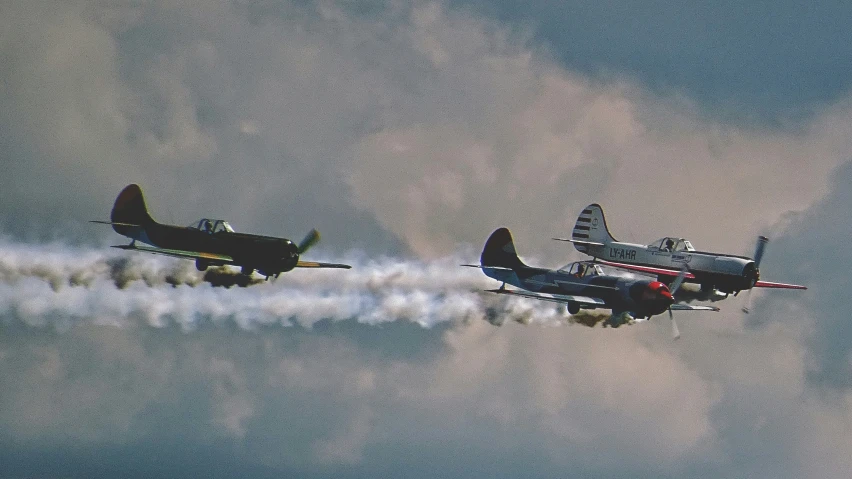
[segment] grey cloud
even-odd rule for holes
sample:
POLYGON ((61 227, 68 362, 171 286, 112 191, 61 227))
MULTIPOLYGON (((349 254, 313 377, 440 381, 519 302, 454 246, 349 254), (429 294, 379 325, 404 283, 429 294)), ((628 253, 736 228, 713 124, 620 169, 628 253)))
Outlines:
POLYGON ((274 474, 342 474, 360 478, 378 473, 519 475, 551 476, 558 471, 629 476, 729 475, 733 471, 773 477, 828 477, 843 468, 848 451, 842 444, 848 388, 828 398, 808 380, 812 352, 806 346, 815 321, 781 297, 755 303, 758 314, 777 317, 755 328, 738 312, 734 298, 720 303, 725 312, 679 316, 683 338, 672 343, 665 318, 616 329, 574 327, 552 306, 530 301, 493 302, 475 292, 490 283, 479 271, 458 267, 459 257, 437 261, 363 260, 353 271, 285 275, 277 281, 243 289, 177 286, 154 279, 175 267, 171 259, 142 256, 128 267, 148 273, 119 288, 101 265, 106 254, 95 249, 6 244, 0 293, 3 298, 0 374, 4 386, 0 423, 16 459, 2 462, 6 475, 23 470, 56 473, 49 465, 31 462, 46 456, 60 464, 73 464, 70 475, 105 474, 103 470, 156 475, 161 471, 127 456, 166 457, 171 470, 195 474, 207 467, 194 461, 180 465, 179 456, 227 455, 209 462, 259 478, 274 474), (112 451, 101 469, 84 464, 96 450, 112 451), (500 329, 485 322, 489 312, 507 317, 500 329), (67 278, 83 276, 88 279, 71 284, 67 278), (78 269, 94 264, 86 275, 78 269))
POLYGON ((845 27, 845 19, 850 17, 850 5, 842 1, 828 1, 808 5, 793 1, 782 1, 769 4, 745 4, 737 2, 716 2, 699 6, 670 1, 635 4, 607 1, 593 3, 569 1, 544 1, 533 4, 511 0, 488 2, 465 0, 457 3, 490 13, 504 21, 528 25, 535 29, 535 39, 548 46, 566 68, 605 78, 616 75, 634 78, 658 92, 680 92, 698 102, 706 115, 742 124, 772 123, 782 126, 808 119, 816 108, 848 94, 850 73, 849 31, 845 27))
POLYGON ((334 2, 269 4, 200 2, 184 4, 71 4, 42 19, 14 4, 5 20, 34 26, 16 37, 11 27, 2 46, 17 68, 5 70, 4 118, 10 133, 3 153, 14 160, 2 192, 3 221, 15 235, 52 230, 57 222, 77 238, 103 234, 78 226, 85 219, 105 215, 116 192, 129 181, 142 183, 156 219, 184 224, 200 216, 226 217, 242 230, 297 237, 314 225, 326 233, 324 242, 331 250, 359 249, 441 256, 461 243, 479 244, 490 229, 504 224, 516 230, 521 243, 549 258, 564 258, 567 250, 544 239, 569 228, 577 211, 589 201, 603 202, 617 227, 642 241, 671 232, 691 236, 706 249, 749 249, 754 235, 785 212, 813 202, 825 191, 826 175, 848 149, 849 106, 842 101, 819 110, 810 121, 793 130, 733 127, 707 120, 687 99, 649 94, 641 85, 619 80, 602 81, 567 72, 534 43, 531 33, 439 2, 371 4, 365 11, 334 2), (806 159, 811 175, 796 175, 806 159), (684 221, 700 211, 700 221, 684 221))
MULTIPOLYGON (((348 339, 297 330, 234 334, 224 329, 206 329, 186 335, 173 328, 160 330, 78 327, 62 335, 10 328, 2 343, 4 379, 12 394, 4 395, 3 428, 20 443, 60 450, 79 440, 86 448, 179 441, 190 448, 230 450, 237 460, 274 469, 337 472, 352 467, 357 471, 405 468, 424 449, 424 457, 456 448, 494 458, 520 446, 519 452, 541 450, 532 456, 546 458, 552 467, 603 467, 616 471, 634 467, 666 470, 712 431, 706 430, 706 415, 713 400, 704 393, 704 383, 670 357, 639 349, 641 356, 669 377, 667 389, 685 381, 691 385, 670 397, 690 405, 671 417, 657 390, 596 373, 596 365, 605 353, 573 341, 569 350, 563 348, 566 335, 544 331, 517 336, 518 327, 496 329, 482 322, 429 335, 427 342, 441 341, 442 346, 419 362, 382 358, 382 350, 367 348, 348 339), (647 427, 656 432, 657 440, 611 462, 611 453, 632 448, 647 427), (639 393, 621 413, 612 406, 630 391, 639 393), (616 389, 612 398, 599 395, 605 384, 616 389), (589 384, 572 388, 560 387, 582 378, 589 384), (401 452, 399 459, 388 458, 386 448, 401 452), (582 457, 562 457, 566 446, 582 457), (509 431, 531 443, 517 445, 509 431), (606 421, 613 425, 608 431, 593 427, 606 421), (538 342, 540 354, 529 347, 538 342), (576 361, 582 357, 589 361, 585 366, 576 361)), ((462 455, 431 471, 489 466, 462 455)), ((622 378, 634 376, 628 368, 622 378)))
POLYGON ((3 124, 9 126, 3 149, 11 169, 2 188, 3 222, 17 235, 67 228, 76 234, 92 236, 91 230, 74 226, 83 220, 106 215, 113 197, 126 182, 140 182, 149 193, 153 214, 160 220, 184 223, 203 215, 228 217, 239 227, 261 233, 299 235, 316 225, 340 250, 358 245, 376 251, 400 251, 400 244, 372 221, 369 214, 354 210, 346 200, 346 188, 340 168, 350 139, 369 123, 371 104, 369 90, 358 87, 372 81, 338 47, 350 41, 335 33, 335 21, 323 22, 316 8, 305 8, 301 18, 316 22, 319 31, 304 31, 296 18, 265 26, 250 24, 238 9, 214 3, 193 5, 115 5, 64 3, 44 16, 19 4, 9 5, 3 47, 14 68, 4 69, 3 124), (361 78, 349 89, 349 78, 361 78))
POLYGON ((595 82, 557 68, 549 58, 490 21, 430 4, 415 8, 409 29, 429 72, 412 79, 418 86, 408 96, 421 97, 430 107, 406 111, 394 125, 360 139, 350 178, 356 204, 375 213, 378 220, 422 256, 439 256, 459 242, 477 243, 495 226, 511 226, 522 245, 549 258, 564 257, 566 252, 546 239, 570 228, 579 210, 593 200, 604 204, 618 234, 643 243, 667 233, 691 236, 702 248, 738 252, 751 249, 756 234, 789 210, 802 209, 826 192, 828 171, 843 160, 848 145, 849 109, 846 100, 825 108, 804 126, 789 131, 731 126, 704 119, 694 105, 676 97, 657 97, 627 82, 595 82), (448 85, 438 94, 430 87, 435 83, 448 85), (798 174, 807 166, 809 175, 798 174))
MULTIPOLYGON (((852 178, 852 163, 847 162, 832 172, 832 189, 826 197, 805 212, 788 216, 779 227, 779 238, 771 244, 766 260, 780 263, 778 267, 810 287, 801 302, 793 305, 783 304, 777 305, 782 317, 790 321, 795 317, 783 313, 792 309, 803 311, 808 322, 814 328, 807 337, 814 363, 809 376, 818 383, 836 387, 847 388, 851 385, 852 369, 852 352, 847 341, 852 334, 847 316, 848 306, 846 299, 847 291, 851 288, 848 272, 852 265, 850 257, 843 246, 852 235, 852 223, 849 219, 848 212, 852 203, 848 185, 852 178)), ((773 317, 759 317, 754 319, 755 327, 771 321, 773 317)), ((769 266, 763 269, 769 274, 769 266)))
MULTIPOLYGON (((717 394, 672 355, 653 351, 634 341, 635 334, 654 334, 651 328, 611 337, 612 349, 597 349, 580 330, 608 334, 611 330, 555 327, 567 323, 553 306, 529 301, 492 301, 478 292, 488 281, 479 271, 458 267, 459 258, 430 262, 368 262, 346 274, 290 274, 277 281, 239 290, 178 286, 156 280, 173 260, 145 256, 128 268, 149 272, 126 284, 116 285, 97 250, 25 246, 17 257, 15 245, 7 245, 2 283, 4 340, 0 345, 0 370, 7 388, 0 417, 4 431, 17 441, 57 453, 76 441, 93 447, 178 441, 200 448, 236 448, 239 457, 266 467, 312 471, 396 466, 382 459, 388 439, 411 454, 425 445, 447 439, 459 449, 480 436, 520 430, 548 460, 563 465, 560 452, 547 445, 552 441, 569 442, 583 458, 567 462, 585 467, 670 469, 707 448, 716 433, 707 418, 717 394), (659 441, 635 448, 615 463, 598 446, 605 436, 619 450, 638 441, 649 428, 659 441), (645 384, 630 365, 634 358, 669 377, 664 384, 645 384), (328 321, 353 321, 392 329, 386 333, 356 333, 346 326, 328 327, 328 321), (418 347, 400 321, 436 328, 432 334, 414 336, 425 344, 418 347), (484 320, 487 307, 509 317, 504 328, 494 328, 484 320), (523 334, 512 318, 525 318, 537 333, 523 334), (43 258, 44 264, 18 268, 22 257, 43 258), (90 269, 86 282, 66 282, 87 265, 90 269), (456 428, 459 422, 473 421, 472 430, 456 428), (684 403, 671 415, 670 402, 684 403), (616 370, 598 368, 611 363, 616 370)), ((499 456, 512 441, 480 445, 484 455, 499 456)), ((458 468, 476 464, 461 460, 458 468)))
POLYGON ((295 236, 315 225, 326 234, 316 259, 346 250, 413 251, 431 260, 372 259, 360 251, 345 254, 360 267, 349 272, 290 273, 273 283, 226 290, 204 285, 197 273, 164 259, 134 257, 126 289, 117 289, 104 252, 65 244, 94 233, 74 226, 52 248, 2 240, 0 334, 0 475, 105 476, 241 475, 246 476, 541 476, 677 476, 834 477, 848 468, 849 399, 844 256, 836 250, 848 238, 846 168, 832 169, 849 158, 849 103, 838 100, 792 128, 739 127, 708 120, 687 98, 655 95, 634 82, 592 79, 565 71, 522 29, 440 3, 347 5, 340 3, 200 2, 167 4, 52 3, 38 11, 14 3, 4 9, 0 39, 4 61, 0 145, 7 170, 0 182, 1 219, 15 234, 105 216, 118 189, 130 180, 143 183, 155 218, 182 223, 203 215, 224 216, 243 230, 295 236), (643 242, 668 233, 688 236, 701 248, 750 253, 757 231, 775 232, 761 272, 769 280, 806 282, 812 289, 799 297, 777 292, 756 296, 756 315, 746 319, 736 311, 742 298, 721 301, 722 313, 682 316, 680 341, 671 343, 665 318, 616 330, 568 326, 552 307, 525 301, 491 303, 473 291, 491 283, 476 270, 463 270, 491 229, 504 224, 514 230, 521 254, 545 263, 570 253, 546 239, 570 229, 581 206, 602 201, 616 236, 643 242), (530 322, 493 327, 484 321, 489 311, 530 322), (168 284, 177 267, 182 284, 168 284))

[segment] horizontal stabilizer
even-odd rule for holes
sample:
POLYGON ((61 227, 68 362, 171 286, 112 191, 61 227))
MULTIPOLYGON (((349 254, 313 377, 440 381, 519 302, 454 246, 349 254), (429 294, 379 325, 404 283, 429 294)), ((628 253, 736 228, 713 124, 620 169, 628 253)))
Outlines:
POLYGON ((783 289, 787 289, 806 290, 807 288, 806 286, 791 284, 780 283, 763 281, 756 281, 753 287, 772 288, 783 289))
POLYGON ((142 225, 136 224, 127 223, 119 222, 106 221, 96 220, 90 220, 90 223, 92 223, 110 225, 118 226, 135 227, 142 227, 142 225))
POLYGON ((569 242, 577 244, 589 245, 594 246, 604 246, 604 243, 597 242, 591 241, 580 240, 567 238, 551 238, 557 241, 569 242))
POLYGON ((721 310, 717 307, 713 306, 695 305, 690 305, 681 303, 671 304, 670 309, 674 310, 697 311, 713 311, 717 312, 721 310))
POLYGON ((509 272, 513 271, 512 269, 507 267, 491 266, 478 265, 468 264, 463 264, 459 266, 468 267, 469 267, 481 269, 490 269, 504 271, 509 271, 509 272))
POLYGON ((606 304, 603 299, 591 297, 583 296, 537 293, 516 290, 502 289, 494 289, 485 291, 500 294, 504 294, 559 303, 575 303, 595 307, 604 307, 606 304))
POLYGON ((328 268, 347 269, 351 269, 350 265, 335 263, 328 263, 305 261, 298 261, 295 267, 304 268, 328 268))

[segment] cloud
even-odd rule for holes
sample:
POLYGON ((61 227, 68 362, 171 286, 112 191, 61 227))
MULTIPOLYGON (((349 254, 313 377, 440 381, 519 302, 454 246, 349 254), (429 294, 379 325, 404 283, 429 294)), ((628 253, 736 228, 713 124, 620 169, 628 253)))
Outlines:
POLYGON ((844 257, 837 249, 848 237, 848 166, 850 111, 848 99, 819 108, 804 122, 784 128, 732 126, 706 117, 688 98, 655 93, 626 78, 591 78, 565 69, 524 29, 444 3, 216 2, 162 3, 57 2, 6 8, 0 22, 0 52, 10 67, 0 71, 0 154, 9 160, 0 183, 0 217, 13 238, 0 241, 0 430, 0 475, 91 475, 93 458, 102 457, 107 477, 121 473, 163 477, 160 459, 191 476, 204 468, 198 457, 242 476, 318 475, 533 476, 576 475, 830 477, 848 469, 848 360, 844 257), (553 307, 528 301, 493 301, 474 292, 491 283, 477 271, 462 269, 494 226, 510 226, 531 264, 561 261, 571 252, 547 239, 569 230, 580 208, 595 200, 603 204, 616 237, 642 242, 670 233, 689 237, 698 247, 736 253, 750 251, 757 232, 773 232, 762 273, 767 279, 808 283, 809 291, 756 294, 755 314, 747 320, 736 311, 742 298, 722 300, 723 313, 679 317, 683 338, 672 344, 665 320, 615 330, 570 326, 553 307), (105 216, 117 191, 130 181, 142 183, 155 218, 184 225, 199 216, 228 217, 240 230, 294 237, 316 225, 325 235, 316 257, 327 255, 358 264, 352 271, 295 272, 248 288, 213 288, 189 263, 105 253, 75 242, 97 243, 113 233, 78 225, 105 216), (61 237, 51 245, 21 243, 34 231, 61 237), (500 329, 486 323, 496 316, 509 318, 500 329))
MULTIPOLYGON (((87 448, 180 442, 234 456, 238 462, 275 471, 316 472, 406 470, 412 463, 402 457, 429 457, 464 448, 472 453, 438 467, 455 476, 474 468, 495 472, 488 465, 498 457, 511 457, 519 474, 534 462, 538 476, 569 469, 652 476, 677 475, 700 465, 712 471, 766 469, 760 457, 772 458, 778 476, 794 471, 819 475, 842 467, 842 447, 813 454, 813 442, 843 419, 842 404, 808 387, 807 322, 750 328, 730 299, 720 304, 730 313, 681 315, 682 340, 671 342, 665 318, 618 329, 574 327, 551 305, 530 301, 503 301, 476 293, 490 282, 478 271, 457 266, 460 260, 418 261, 352 259, 353 271, 294 271, 274 281, 245 288, 220 289, 201 282, 198 271, 187 271, 188 284, 176 285, 163 280, 179 261, 152 256, 134 255, 125 270, 137 279, 117 285, 107 264, 119 254, 57 244, 40 246, 5 243, 2 283, 4 336, 0 341, 0 374, 10 393, 3 396, 0 425, 20 442, 55 453, 80 440, 87 448), (403 324, 428 328, 410 337, 403 324), (485 319, 502 316, 504 327, 492 327, 485 319), (372 332, 352 329, 348 322, 376 327, 372 332)), ((759 302, 758 314, 792 316, 759 302)))
POLYGON ((351 178, 356 203, 375 212, 379 220, 423 256, 438 256, 459 242, 477 242, 494 226, 509 225, 524 244, 555 256, 545 239, 570 229, 580 209, 594 200, 604 205, 616 236, 646 243, 665 234, 691 235, 701 248, 741 253, 752 248, 754 237, 788 211, 804 209, 827 191, 827 176, 832 167, 845 160, 850 125, 847 101, 823 110, 806 126, 788 131, 735 127, 706 120, 688 100, 656 97, 628 83, 595 83, 560 69, 546 58, 512 42, 463 42, 473 32, 487 38, 491 24, 447 10, 441 23, 457 27, 435 31, 414 22, 412 36, 430 38, 441 43, 447 59, 432 66, 432 75, 420 75, 422 98, 434 102, 432 107, 412 112, 406 119, 361 140, 351 178), (437 96, 426 85, 437 81, 453 86, 437 96), (485 88, 481 78, 493 80, 485 88))
POLYGON ((846 96, 850 86, 849 61, 829 61, 849 58, 849 52, 842 47, 851 39, 841 20, 849 16, 851 7, 843 2, 824 2, 807 8, 797 2, 777 2, 772 5, 706 4, 697 9, 672 1, 630 5, 609 2, 547 1, 534 3, 511 0, 488 2, 466 0, 460 3, 491 13, 507 22, 534 26, 537 43, 546 44, 566 68, 603 78, 619 75, 631 76, 659 92, 678 91, 699 103, 705 114, 738 123, 783 125, 813 115, 812 109, 846 96))
POLYGON ((826 192, 826 177, 849 149, 849 104, 844 100, 818 110, 810 121, 786 130, 731 126, 709 120, 686 98, 652 95, 643 86, 624 79, 597 80, 564 70, 526 31, 440 2, 418 2, 410 6, 379 2, 362 11, 335 2, 266 4, 253 2, 104 5, 82 2, 59 6, 46 15, 10 6, 3 52, 17 67, 5 71, 2 121, 10 133, 2 148, 13 161, 8 178, 30 178, 34 188, 12 183, 0 185, 3 222, 18 237, 40 231, 85 238, 100 234, 79 226, 82 220, 105 215, 117 190, 131 181, 143 184, 155 219, 185 224, 199 216, 228 217, 240 230, 297 237, 314 225, 324 232, 325 244, 335 252, 353 248, 441 257, 461 243, 478 244, 493 227, 512 226, 521 244, 547 258, 564 258, 565 248, 545 240, 570 228, 578 210, 593 200, 604 204, 617 236, 644 242, 668 233, 689 236, 704 249, 750 250, 755 235, 790 210, 802 210, 826 192), (68 38, 79 38, 73 52, 66 52, 68 38), (807 165, 809 175, 796 174, 807 165))
MULTIPOLYGON (((38 347, 45 333, 11 330, 2 341, 4 383, 10 388, 0 418, 5 430, 29 445, 80 440, 91 447, 182 438, 186 443, 233 450, 238 458, 270 467, 295 467, 303 470, 388 467, 405 467, 405 459, 388 461, 381 450, 389 446, 413 453, 443 436, 445 442, 437 448, 464 448, 484 436, 493 440, 472 447, 494 457, 518 446, 506 433, 513 430, 530 443, 520 449, 540 449, 555 465, 597 467, 602 462, 614 470, 635 466, 668 469, 685 455, 696 454, 714 434, 706 419, 715 397, 705 383, 671 357, 642 348, 635 351, 665 376, 663 384, 640 386, 633 367, 615 375, 596 366, 605 359, 624 366, 622 357, 614 357, 574 334, 575 328, 532 329, 532 335, 515 326, 497 329, 483 322, 453 326, 428 341, 440 341, 437 351, 418 360, 382 358, 382 348, 372 349, 344 337, 298 331, 270 330, 264 333, 234 333, 222 327, 185 334, 174 328, 155 330, 142 325, 119 328, 76 327, 38 347), (667 402, 682 401, 689 406, 672 415, 667 402), (608 459, 615 450, 634 450, 615 462, 608 459), (657 441, 637 446, 649 428, 657 441), (566 448, 583 457, 562 457, 566 448)), ((621 350, 633 341, 622 337, 612 345, 621 350)), ((450 471, 470 461, 436 467, 450 471)))
MULTIPOLYGON (((812 328, 807 337, 814 364, 809 368, 811 379, 826 386, 848 388, 852 383, 849 379, 852 368, 852 353, 847 340, 852 334, 847 318, 848 305, 845 299, 845 293, 851 286, 847 273, 852 265, 842 246, 852 232, 852 226, 846 213, 852 204, 847 182, 852 178, 852 163, 848 162, 832 171, 832 187, 830 193, 813 207, 802 213, 789 215, 777 226, 780 234, 777 240, 772 243, 767 260, 782 263, 784 269, 793 273, 810 288, 800 302, 777 305, 777 315, 788 321, 799 318, 812 328), (790 315, 790 310, 801 314, 790 315)), ((755 318, 752 324, 758 326, 772 319, 764 316, 755 318)))

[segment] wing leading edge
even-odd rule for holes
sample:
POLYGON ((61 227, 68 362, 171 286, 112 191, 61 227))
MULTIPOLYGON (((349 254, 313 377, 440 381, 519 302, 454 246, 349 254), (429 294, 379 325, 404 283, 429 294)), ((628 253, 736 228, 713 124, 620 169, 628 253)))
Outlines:
POLYGON ((347 269, 351 269, 350 265, 335 263, 312 262, 310 261, 298 261, 295 267, 302 268, 330 268, 347 269))
POLYGON ((754 283, 754 287, 786 289, 806 290, 807 288, 806 286, 791 284, 773 282, 763 281, 758 281, 754 283))
MULTIPOLYGON (((641 266, 615 262, 604 260, 598 260, 599 263, 617 268, 665 276, 678 276, 681 271, 666 268, 646 266, 641 266)), ((774 282, 764 281, 756 281, 753 287, 767 288, 784 289, 807 290, 806 286, 800 285, 774 282)), ((687 271, 684 277, 687 279, 694 279, 695 275, 687 271)))
POLYGON ((670 309, 674 310, 697 311, 713 311, 717 312, 721 310, 717 307, 713 306, 695 305, 690 305, 681 303, 671 304, 670 309))
POLYGON ((227 264, 233 263, 233 258, 227 255, 210 253, 160 248, 132 244, 130 245, 116 245, 112 247, 125 250, 139 251, 187 259, 202 259, 220 262, 227 264))
MULTIPOLYGON (((227 255, 210 253, 168 249, 135 245, 116 245, 114 248, 126 250, 139 251, 169 256, 186 259, 201 259, 230 264, 234 263, 233 257, 227 255)), ((350 265, 335 263, 330 263, 306 261, 299 261, 295 266, 301 268, 328 268, 351 269, 350 265)))
POLYGON ((541 293, 535 293, 516 290, 500 289, 485 290, 485 291, 500 294, 504 294, 541 300, 559 303, 576 303, 596 307, 604 307, 606 304, 604 300, 598 298, 583 296, 565 295, 541 293))

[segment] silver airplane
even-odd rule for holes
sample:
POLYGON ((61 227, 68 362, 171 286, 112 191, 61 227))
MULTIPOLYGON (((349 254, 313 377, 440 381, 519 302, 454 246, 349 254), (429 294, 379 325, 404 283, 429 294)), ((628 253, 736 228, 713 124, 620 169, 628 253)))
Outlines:
MULTIPOLYGON (((571 238, 554 238, 555 240, 572 242, 577 250, 591 256, 599 263, 628 270, 657 275, 659 281, 671 282, 685 269, 685 281, 700 284, 703 291, 710 292, 715 289, 725 294, 737 294, 742 290, 750 290, 755 287, 807 290, 803 285, 772 282, 760 280, 759 265, 769 239, 764 236, 759 236, 754 258, 743 256, 697 251, 688 240, 677 237, 665 237, 646 245, 627 243, 616 240, 609 232, 601 205, 591 204, 582 210, 574 227, 571 238)), ((747 313, 749 309, 747 305, 742 310, 747 313)))
POLYGON ((591 262, 575 262, 557 270, 526 266, 518 257, 511 234, 507 228, 499 228, 490 235, 482 251, 479 265, 461 265, 470 267, 481 268, 486 275, 503 283, 498 289, 486 290, 490 292, 565 304, 569 314, 576 314, 582 309, 610 309, 613 313, 606 325, 616 327, 626 322, 625 313, 636 319, 645 319, 668 311, 671 319, 674 338, 680 337, 671 310, 718 311, 717 307, 682 304, 676 304, 673 295, 684 279, 683 274, 677 277, 670 287, 658 281, 605 275, 600 266, 591 262), (506 283, 523 290, 506 289, 506 283))

